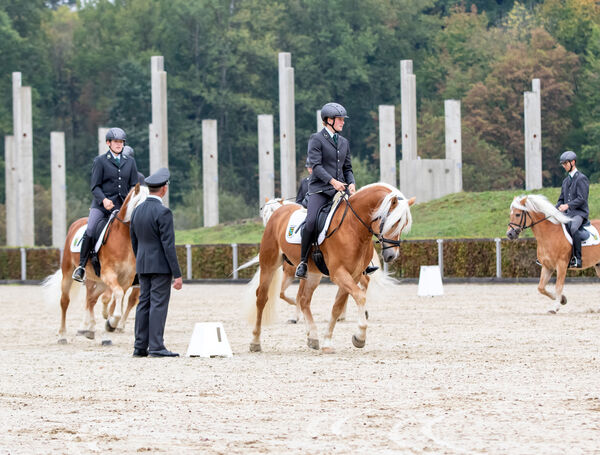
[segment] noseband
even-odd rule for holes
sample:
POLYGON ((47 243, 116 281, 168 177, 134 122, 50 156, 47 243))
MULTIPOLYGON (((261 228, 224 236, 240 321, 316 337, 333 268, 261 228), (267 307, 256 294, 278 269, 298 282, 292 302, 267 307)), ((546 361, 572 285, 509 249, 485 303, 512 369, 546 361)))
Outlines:
POLYGON ((514 223, 509 221, 508 226, 512 229, 518 234, 519 234, 526 229, 531 227, 544 221, 551 217, 546 215, 546 217, 535 222, 527 210, 522 210, 523 216, 520 223, 514 223), (528 216, 531 224, 527 225, 527 220, 528 216))

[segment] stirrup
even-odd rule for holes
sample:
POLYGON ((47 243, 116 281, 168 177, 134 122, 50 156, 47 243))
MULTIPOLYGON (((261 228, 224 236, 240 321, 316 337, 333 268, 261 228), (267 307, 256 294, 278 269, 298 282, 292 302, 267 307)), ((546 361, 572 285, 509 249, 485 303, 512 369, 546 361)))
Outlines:
POLYGON ((78 266, 74 271, 72 277, 73 280, 80 282, 84 282, 86 274, 85 269, 84 267, 78 266))
POLYGON ((305 262, 300 262, 297 268, 296 267, 295 278, 302 279, 306 279, 307 275, 307 263, 305 262), (299 270, 301 269, 302 266, 303 268, 303 270, 299 270), (305 273, 300 273, 303 272, 305 273))

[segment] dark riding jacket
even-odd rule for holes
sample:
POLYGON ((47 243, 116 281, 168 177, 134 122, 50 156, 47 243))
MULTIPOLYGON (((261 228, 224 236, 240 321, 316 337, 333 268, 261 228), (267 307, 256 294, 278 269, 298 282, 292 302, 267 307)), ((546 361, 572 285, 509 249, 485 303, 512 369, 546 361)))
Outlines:
POLYGON ((96 208, 101 210, 106 214, 110 213, 104 207, 102 201, 106 198, 110 199, 114 204, 116 208, 120 208, 130 189, 138 183, 138 173, 135 159, 120 154, 120 165, 117 165, 110 151, 104 154, 97 156, 94 160, 92 170, 90 187, 94 197, 91 208, 96 208))
POLYGON ((587 220, 589 216, 588 200, 589 188, 589 180, 585 175, 578 171, 572 177, 568 176, 563 181, 560 195, 556 207, 560 206, 562 204, 568 204, 569 208, 565 213, 567 216, 572 217, 579 215, 585 220, 587 220))
POLYGON ((296 199, 295 202, 306 207, 306 202, 308 190, 309 180, 310 182, 310 175, 309 177, 303 178, 301 181, 299 189, 297 193, 296 199))
POLYGON ((333 178, 343 183, 350 184, 355 183, 353 174, 348 140, 339 134, 337 145, 325 127, 322 130, 311 135, 308 144, 308 160, 311 164, 313 171, 310 178, 308 188, 309 193, 313 193, 322 191, 329 196, 333 196, 336 191, 329 182, 333 178))

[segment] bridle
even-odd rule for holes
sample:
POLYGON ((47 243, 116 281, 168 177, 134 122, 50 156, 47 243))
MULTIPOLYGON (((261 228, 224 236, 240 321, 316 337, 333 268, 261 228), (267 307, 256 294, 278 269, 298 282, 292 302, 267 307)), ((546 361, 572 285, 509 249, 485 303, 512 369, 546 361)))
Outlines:
POLYGON ((546 217, 535 222, 532 217, 527 210, 520 210, 523 215, 520 223, 509 222, 507 226, 514 230, 517 235, 518 235, 523 231, 550 218, 550 216, 546 216, 546 217), (527 221, 528 217, 532 224, 527 225, 527 221))

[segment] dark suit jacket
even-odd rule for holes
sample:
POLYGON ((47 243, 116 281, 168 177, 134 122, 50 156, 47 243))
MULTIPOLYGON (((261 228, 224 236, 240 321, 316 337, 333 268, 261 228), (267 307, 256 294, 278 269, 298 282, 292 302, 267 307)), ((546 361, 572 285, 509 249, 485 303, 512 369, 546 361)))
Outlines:
POLYGON ((297 194, 295 202, 299 204, 304 205, 303 202, 307 194, 310 177, 310 176, 301 180, 300 186, 297 194))
POLYGON ((308 192, 313 193, 319 191, 323 191, 331 196, 335 194, 335 190, 329 182, 332 177, 343 183, 350 184, 355 183, 353 174, 348 140, 339 134, 337 147, 334 141, 324 127, 322 130, 311 135, 308 144, 308 161, 312 164, 313 171, 310 178, 308 192))
POLYGON ((133 250, 136 257, 136 270, 138 274, 170 274, 175 278, 182 277, 176 254, 174 230, 172 212, 157 199, 149 196, 144 202, 134 209, 131 219, 130 230, 133 250))
POLYGON ((92 208, 98 208, 106 213, 110 213, 104 209, 102 202, 104 198, 108 198, 114 203, 116 208, 120 208, 130 189, 138 183, 138 174, 135 159, 121 155, 120 160, 120 166, 117 165, 110 151, 96 157, 93 163, 91 178, 91 189, 93 196, 92 208))
POLYGON ((569 204, 569 209, 564 213, 568 216, 572 217, 577 215, 581 216, 586 220, 589 216, 588 200, 589 188, 589 180, 585 175, 578 171, 577 171, 572 178, 568 175, 563 181, 561 191, 556 207, 564 203, 569 204))

